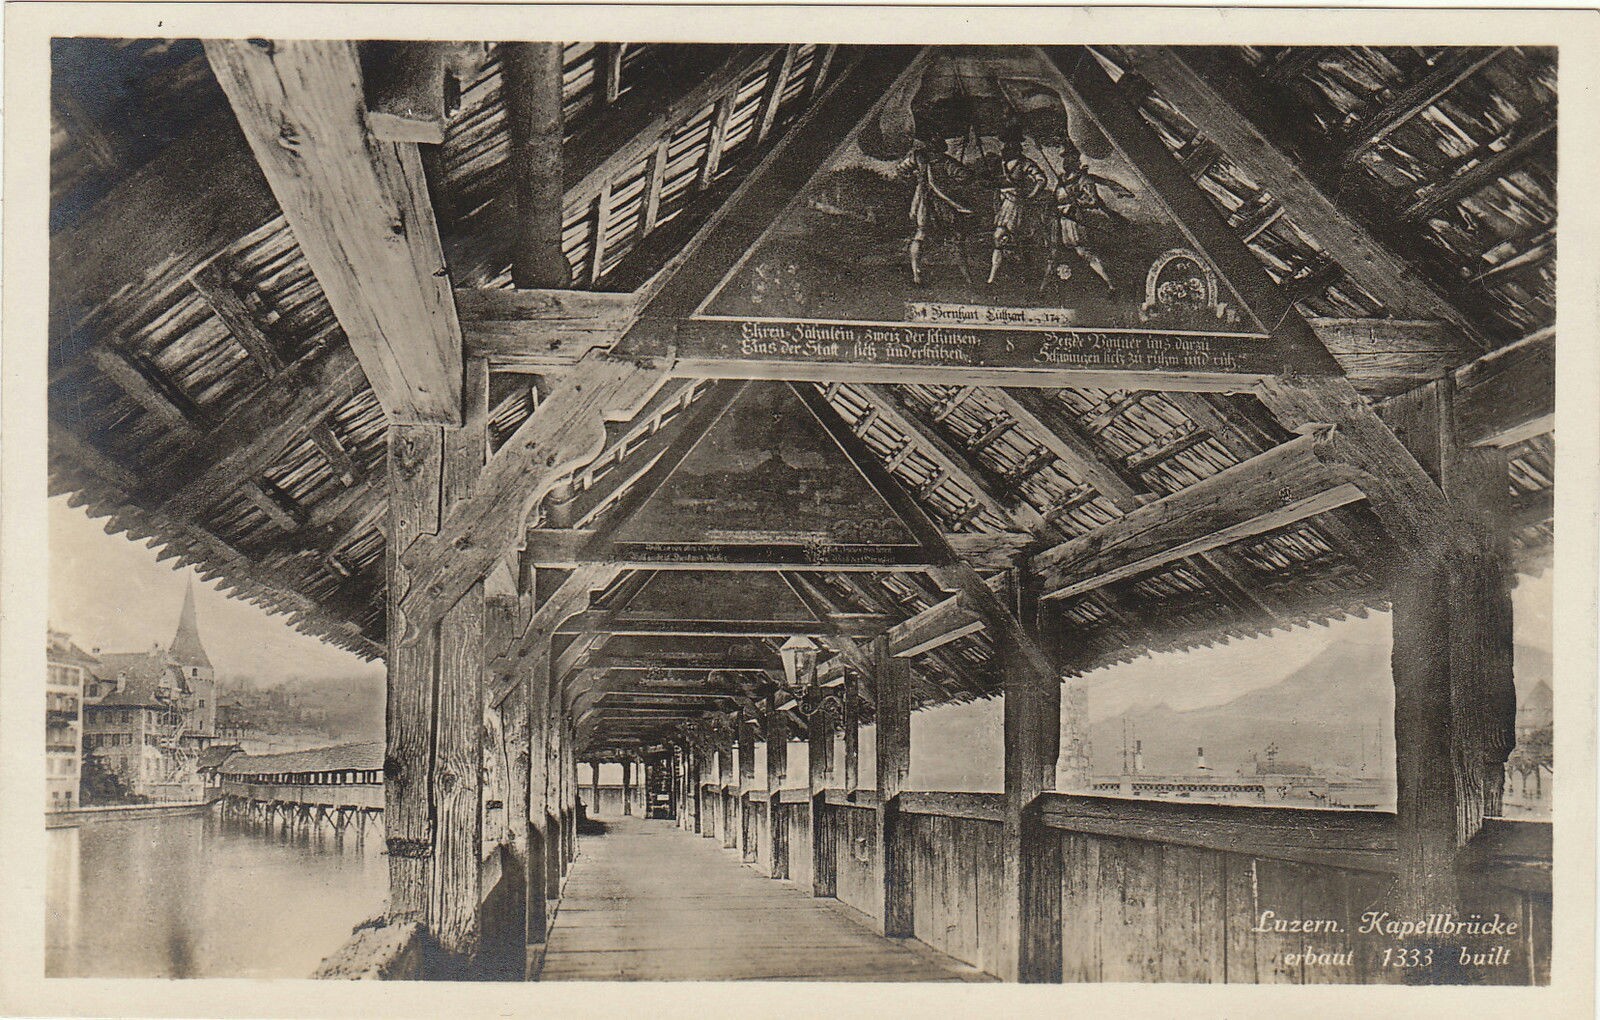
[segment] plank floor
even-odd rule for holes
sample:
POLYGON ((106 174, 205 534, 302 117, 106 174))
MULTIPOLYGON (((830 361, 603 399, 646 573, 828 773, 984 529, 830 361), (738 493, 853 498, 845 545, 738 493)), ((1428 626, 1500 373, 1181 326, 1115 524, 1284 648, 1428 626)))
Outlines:
POLYGON ((711 839, 681 830, 670 821, 604 817, 606 834, 581 837, 580 854, 567 880, 542 967, 541 980, 729 980, 962 981, 989 980, 986 975, 915 941, 884 938, 870 929, 865 918, 832 901, 816 899, 790 882, 767 879, 711 839))

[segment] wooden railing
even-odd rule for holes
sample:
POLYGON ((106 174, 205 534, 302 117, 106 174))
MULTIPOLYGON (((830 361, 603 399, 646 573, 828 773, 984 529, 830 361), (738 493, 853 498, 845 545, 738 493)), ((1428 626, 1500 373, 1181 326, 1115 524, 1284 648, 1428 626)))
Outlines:
MULTIPOLYGON (((1053 841, 1059 852, 1062 979, 1069 981, 1369 983, 1408 980, 1397 951, 1420 943, 1362 929, 1364 914, 1406 918, 1398 906, 1395 816, 1383 813, 1174 803, 1046 794, 1029 807, 1036 839, 1053 841), (1279 931, 1276 921, 1325 921, 1316 932, 1279 931)), ((997 794, 903 793, 894 801, 910 862, 912 932, 918 940, 989 973, 1000 973, 1008 934, 1003 928, 1001 838, 1004 798, 997 794)), ((1534 984, 1549 982, 1551 826, 1541 823, 1491 820, 1464 856, 1456 920, 1495 915, 1516 926, 1515 935, 1446 939, 1449 955, 1431 973, 1459 983, 1534 984), (1464 945, 1470 955, 1464 965, 1457 954, 1464 945)), ((816 833, 829 844, 814 859, 832 873, 816 885, 881 923, 884 895, 878 805, 871 793, 824 793, 816 833)), ((811 888, 810 806, 804 791, 783 791, 779 814, 790 835, 790 879, 811 888)))

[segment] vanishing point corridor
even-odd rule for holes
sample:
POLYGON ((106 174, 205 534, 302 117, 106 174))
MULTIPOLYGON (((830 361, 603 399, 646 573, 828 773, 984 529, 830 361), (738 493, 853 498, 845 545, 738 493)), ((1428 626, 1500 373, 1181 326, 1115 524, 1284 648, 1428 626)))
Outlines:
POLYGON ((740 862, 738 851, 677 827, 672 821, 613 816, 596 820, 606 831, 581 837, 579 856, 567 881, 551 935, 540 980, 749 980, 981 981, 993 979, 914 940, 886 939, 870 930, 870 920, 833 900, 817 899, 787 880, 772 880, 740 862))

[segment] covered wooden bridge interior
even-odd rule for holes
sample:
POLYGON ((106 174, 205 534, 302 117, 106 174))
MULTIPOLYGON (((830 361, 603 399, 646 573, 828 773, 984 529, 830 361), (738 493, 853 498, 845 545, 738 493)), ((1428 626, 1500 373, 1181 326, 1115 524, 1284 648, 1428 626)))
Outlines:
POLYGON ((1311 939, 1251 930, 1263 896, 1305 916, 1345 916, 1357 902, 1409 913, 1492 910, 1523 920, 1512 967, 1449 969, 1446 980, 1548 981, 1549 827, 1495 819, 1514 726, 1510 592, 1516 572, 1546 569, 1553 539, 1555 54, 1523 48, 1014 48, 1044 66, 1259 324, 1253 348, 1168 357, 1134 345, 1065 359, 862 357, 709 340, 700 310, 876 105, 928 52, 893 46, 57 40, 51 91, 50 490, 314 635, 389 666, 384 818, 390 874, 387 940, 365 930, 345 951, 369 974, 520 977, 537 973, 577 850, 578 761, 614 761, 668 779, 678 825, 720 838, 763 872, 857 907, 883 935, 917 940, 1005 980, 1406 980, 1406 973, 1291 962, 1311 939), (1393 610, 1397 810, 1391 814, 1146 803, 1054 793, 1062 679, 1140 655, 1279 631, 1377 609, 1393 610), (1004 698, 1004 794, 958 796, 905 790, 913 710, 994 696, 1004 698), (876 784, 860 786, 858 728, 875 725, 876 784), (805 789, 788 790, 787 748, 810 741, 805 789))

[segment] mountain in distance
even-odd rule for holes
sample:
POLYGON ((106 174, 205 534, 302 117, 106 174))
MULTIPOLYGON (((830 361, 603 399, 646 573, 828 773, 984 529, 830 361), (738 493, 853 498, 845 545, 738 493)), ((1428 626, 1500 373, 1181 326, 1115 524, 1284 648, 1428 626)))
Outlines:
MULTIPOLYGON (((1180 711, 1163 702, 1141 704, 1109 717, 1096 716, 1092 691, 1088 701, 1092 770, 1097 775, 1113 775, 1121 772, 1124 723, 1129 723, 1130 740, 1142 741, 1144 772, 1151 774, 1186 774, 1196 770, 1196 748, 1204 747, 1209 767, 1218 774, 1254 773, 1253 755, 1262 755, 1269 745, 1277 744, 1279 762, 1306 766, 1328 774, 1392 776, 1394 701, 1388 647, 1377 643, 1336 642, 1276 684, 1250 691, 1224 703, 1180 711)), ((1519 704, 1549 684, 1551 664, 1549 651, 1521 644, 1515 646, 1519 704)))

